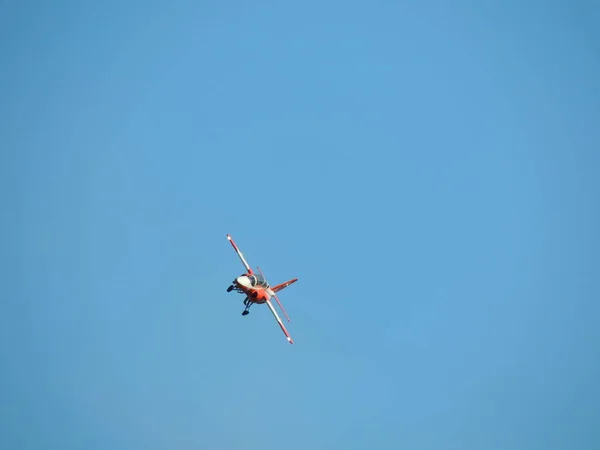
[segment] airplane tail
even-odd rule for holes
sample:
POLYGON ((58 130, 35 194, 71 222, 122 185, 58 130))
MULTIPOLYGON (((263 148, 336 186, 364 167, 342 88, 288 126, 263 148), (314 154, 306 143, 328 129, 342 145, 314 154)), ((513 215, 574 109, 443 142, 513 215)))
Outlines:
POLYGON ((276 286, 271 288, 271 290, 275 293, 280 291, 284 289, 290 285, 294 283, 298 280, 298 278, 294 278, 294 279, 287 281, 276 286))

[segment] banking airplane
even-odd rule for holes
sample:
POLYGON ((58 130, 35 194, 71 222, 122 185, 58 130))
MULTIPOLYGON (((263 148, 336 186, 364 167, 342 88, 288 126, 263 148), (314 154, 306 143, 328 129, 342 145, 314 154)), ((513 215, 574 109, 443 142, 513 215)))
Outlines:
POLYGON ((226 235, 239 257, 247 271, 247 273, 241 275, 236 278, 228 288, 227 293, 233 290, 246 296, 244 302, 245 308, 242 314, 244 316, 249 314, 249 308, 254 304, 267 304, 290 344, 293 344, 293 341, 272 304, 270 299, 274 297, 289 323, 291 322, 278 298, 275 293, 296 282, 297 278, 292 279, 273 287, 270 287, 260 268, 258 267, 259 273, 254 273, 246 261, 242 253, 232 239, 230 235, 226 235))

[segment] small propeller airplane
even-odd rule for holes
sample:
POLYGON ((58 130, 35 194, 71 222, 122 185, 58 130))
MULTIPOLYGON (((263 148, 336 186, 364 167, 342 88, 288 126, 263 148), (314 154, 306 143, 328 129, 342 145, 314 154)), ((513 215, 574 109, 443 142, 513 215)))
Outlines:
POLYGON ((257 267, 259 273, 254 272, 246 261, 243 255, 229 234, 228 233, 227 238, 232 245, 243 264, 247 272, 235 278, 232 283, 227 289, 227 292, 235 291, 246 296, 244 300, 245 310, 241 313, 244 316, 249 314, 249 308, 254 304, 262 304, 266 303, 270 310, 274 316, 290 344, 293 344, 293 341, 276 311, 271 303, 270 299, 274 297, 287 320, 291 322, 276 294, 278 292, 299 280, 295 278, 275 286, 271 288, 264 275, 261 269, 257 267))

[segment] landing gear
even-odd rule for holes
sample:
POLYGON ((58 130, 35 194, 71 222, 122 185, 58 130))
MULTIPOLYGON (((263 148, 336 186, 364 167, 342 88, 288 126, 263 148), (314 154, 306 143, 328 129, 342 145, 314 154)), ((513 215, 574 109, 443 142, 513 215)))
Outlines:
POLYGON ((242 316, 245 316, 249 314, 249 309, 252 305, 253 303, 246 297, 244 301, 245 308, 243 312, 242 311, 242 316))
MULTIPOLYGON (((245 308, 242 313, 243 317, 249 314, 249 309, 253 303, 250 297, 246 296, 243 302, 245 306, 245 308)), ((227 292, 236 291, 234 292, 242 293, 244 292, 240 287, 236 286, 235 280, 227 289, 227 292)), ((255 298, 257 297, 257 293, 253 291, 250 295, 251 297, 255 298)))

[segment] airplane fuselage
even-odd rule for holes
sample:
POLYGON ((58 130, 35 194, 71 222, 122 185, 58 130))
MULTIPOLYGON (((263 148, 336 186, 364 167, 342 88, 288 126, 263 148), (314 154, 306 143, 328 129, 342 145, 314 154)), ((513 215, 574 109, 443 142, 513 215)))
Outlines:
POLYGON ((269 291, 269 285, 259 276, 249 274, 245 274, 238 277, 234 280, 234 284, 241 292, 245 294, 252 303, 263 304, 272 297, 269 291))

